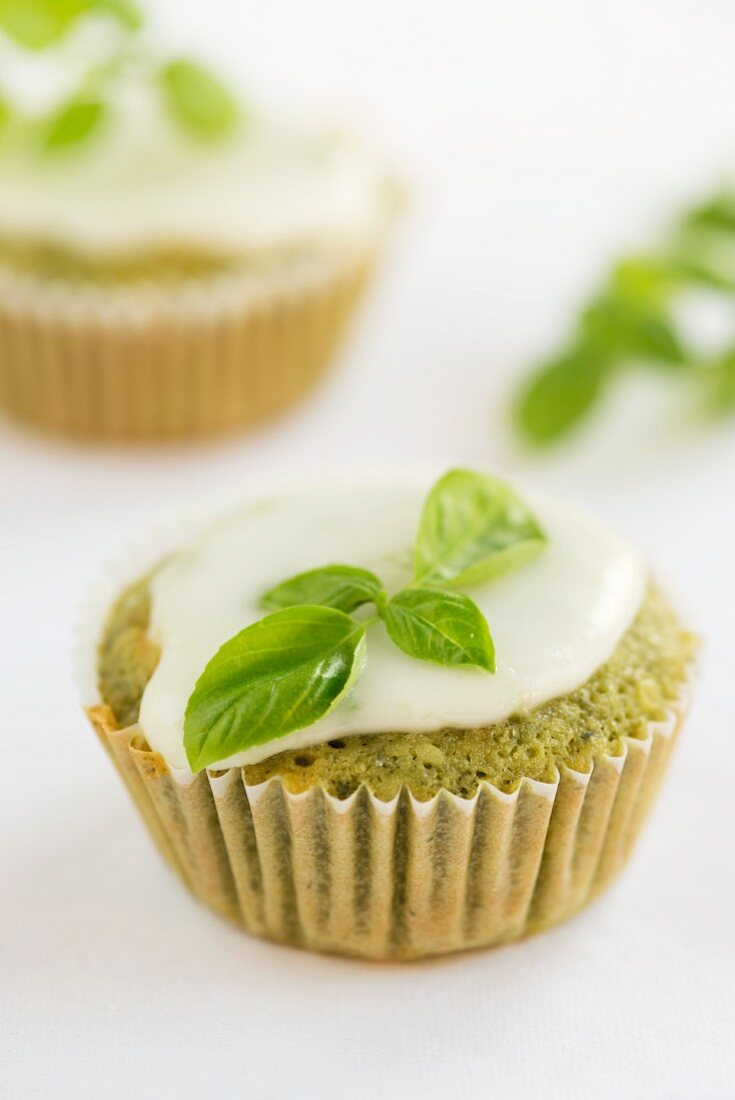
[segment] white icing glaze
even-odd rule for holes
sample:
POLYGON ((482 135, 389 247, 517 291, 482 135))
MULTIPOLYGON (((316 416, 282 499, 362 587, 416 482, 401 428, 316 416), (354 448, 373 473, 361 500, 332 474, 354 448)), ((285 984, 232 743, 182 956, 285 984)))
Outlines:
POLYGON ((0 149, 0 234, 16 240, 49 242, 88 256, 123 256, 166 246, 197 248, 229 256, 291 243, 340 241, 355 245, 375 234, 386 218, 386 169, 369 145, 345 135, 256 113, 232 136, 218 143, 202 143, 188 137, 166 118, 148 90, 132 87, 124 89, 105 135, 68 155, 40 155, 37 149, 8 141, 0 149))
MULTIPOLYGON (((253 763, 276 753, 360 733, 486 725, 579 687, 608 659, 641 605, 646 583, 645 569, 627 545, 604 528, 564 507, 524 494, 547 532, 549 544, 535 560, 511 574, 470 590, 487 619, 498 650, 496 675, 473 669, 450 669, 408 658, 389 642, 380 623, 369 629, 366 669, 350 696, 316 724, 222 761, 220 767, 253 763)), ((303 486, 243 510, 213 526, 193 547, 176 555, 153 577, 151 632, 162 648, 161 660, 144 693, 139 721, 148 741, 172 766, 184 768, 183 717, 187 701, 200 672, 222 643, 265 613, 257 605, 264 590, 297 572, 337 561, 374 569, 392 592, 410 580, 410 555, 422 504, 430 483, 388 478, 303 486)))

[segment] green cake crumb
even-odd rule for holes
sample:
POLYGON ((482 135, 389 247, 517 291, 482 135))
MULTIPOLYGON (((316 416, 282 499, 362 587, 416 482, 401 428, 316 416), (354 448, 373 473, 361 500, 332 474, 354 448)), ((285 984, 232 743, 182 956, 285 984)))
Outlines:
POLYGON ((148 636, 151 602, 148 576, 140 582, 126 591, 115 605, 108 621, 98 653, 98 680, 101 696, 113 712, 118 725, 123 728, 137 722, 143 692, 155 669, 160 655, 158 648, 148 636))

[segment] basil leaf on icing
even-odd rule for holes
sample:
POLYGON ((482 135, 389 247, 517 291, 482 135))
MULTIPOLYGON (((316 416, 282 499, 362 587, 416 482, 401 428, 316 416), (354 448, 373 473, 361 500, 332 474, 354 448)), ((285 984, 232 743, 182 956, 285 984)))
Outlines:
POLYGON ((261 598, 263 607, 279 609, 237 634, 208 662, 189 699, 184 721, 184 746, 189 764, 195 771, 315 723, 346 695, 361 672, 366 655, 366 628, 382 618, 392 642, 410 657, 447 666, 468 666, 495 672, 495 648, 487 622, 479 608, 467 595, 435 586, 484 582, 522 564, 542 549, 546 541, 543 531, 522 501, 500 480, 468 470, 454 469, 437 481, 425 501, 415 548, 415 582, 389 599, 378 576, 362 568, 337 563, 299 573, 268 590, 261 598), (367 602, 376 604, 377 614, 360 623, 349 615, 367 602))
POLYGON ((0 0, 0 28, 19 45, 29 50, 43 50, 59 42, 81 18, 90 15, 110 15, 127 30, 137 30, 143 22, 140 10, 131 0, 0 0))
POLYGON ((394 596, 383 610, 382 616, 391 639, 402 651, 415 658, 447 666, 474 665, 489 672, 495 672, 495 654, 493 641, 486 621, 480 610, 470 598, 459 593, 428 589, 408 588, 394 596))
POLYGON ((348 614, 367 602, 381 604, 385 599, 385 591, 378 577, 370 571, 347 565, 333 564, 298 574, 267 591, 260 600, 263 608, 274 609, 308 604, 332 607, 348 614))
POLYGON ((225 643, 206 666, 188 701, 184 724, 184 746, 190 766, 194 772, 253 746, 276 739, 296 729, 311 725, 326 714, 349 690, 361 670, 365 653, 365 628, 338 609, 308 606, 280 610, 249 626, 225 643))
MULTIPOLYGON (((162 65, 142 41, 139 33, 144 26, 144 15, 136 0, 0 0, 0 31, 26 50, 41 51, 56 46, 81 24, 102 18, 114 23, 116 32, 109 55, 97 64, 91 56, 79 84, 84 90, 74 100, 61 105, 48 117, 42 136, 42 144, 48 149, 77 146, 96 130, 105 111, 103 100, 107 89, 123 76, 141 84, 156 83, 172 118, 191 134, 201 139, 213 139, 223 136, 234 127, 239 113, 236 101, 224 84, 206 67, 189 58, 178 58, 162 65)), ((35 119, 21 117, 27 130, 33 128, 35 119)))
POLYGON ((25 0, 0 0, 0 28, 19 45, 27 49, 41 50, 58 41, 64 34, 70 25, 88 6, 84 0, 25 0))
POLYGON ((92 137, 103 122, 107 111, 106 104, 97 98, 78 97, 68 102, 46 122, 42 138, 43 147, 49 151, 59 151, 76 146, 92 137))
POLYGON ((222 137, 232 130, 238 118, 238 107, 235 100, 220 80, 206 68, 197 62, 184 58, 180 58, 170 62, 161 69, 160 78, 164 100, 176 121, 191 134, 201 139, 212 139, 222 137))
POLYGON ((423 508, 415 549, 414 566, 416 583, 423 585, 471 585, 487 581, 521 565, 541 550, 545 543, 545 535, 530 511, 510 488, 498 479, 468 470, 454 469, 443 476, 430 491, 423 508))

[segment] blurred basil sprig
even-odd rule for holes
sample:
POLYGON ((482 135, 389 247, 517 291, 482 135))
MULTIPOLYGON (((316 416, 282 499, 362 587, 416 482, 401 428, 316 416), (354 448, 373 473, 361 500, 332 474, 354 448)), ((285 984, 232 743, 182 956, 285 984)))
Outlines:
POLYGON ((547 446, 561 440, 601 402, 615 380, 623 373, 639 367, 665 370, 675 381, 685 380, 696 387, 705 406, 715 412, 735 412, 735 193, 723 193, 683 214, 660 249, 618 261, 595 297, 584 307, 566 344, 555 354, 536 368, 520 387, 514 409, 516 427, 523 438, 532 445, 547 446), (733 346, 714 356, 705 354, 690 345, 676 312, 684 293, 694 290, 733 297, 733 346))
POLYGON ((179 57, 161 59, 151 52, 145 39, 145 16, 140 6, 132 0, 0 0, 0 31, 22 49, 40 54, 63 44, 64 40, 85 23, 105 21, 112 31, 112 45, 104 61, 92 57, 76 76, 77 89, 62 101, 52 105, 43 117, 25 114, 21 103, 14 102, 8 88, 0 82, 0 130, 8 128, 35 137, 41 149, 51 152, 74 149, 89 141, 109 123, 116 82, 130 79, 149 85, 162 103, 173 122, 198 141, 214 141, 230 133, 242 116, 239 105, 227 86, 212 72, 194 59, 179 57))

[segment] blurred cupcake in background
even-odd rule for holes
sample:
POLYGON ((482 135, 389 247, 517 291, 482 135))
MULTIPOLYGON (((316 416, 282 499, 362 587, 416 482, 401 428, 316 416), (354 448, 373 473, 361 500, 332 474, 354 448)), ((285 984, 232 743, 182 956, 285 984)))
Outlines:
POLYGON ((12 414, 43 427, 75 436, 114 440, 201 436, 245 427, 283 410, 309 391, 327 367, 383 243, 396 206, 397 188, 384 162, 369 144, 348 134, 283 119, 236 98, 218 77, 195 60, 162 56, 150 49, 140 11, 126 2, 31 0, 0 6, 4 59, 0 104, 0 403, 12 414))

